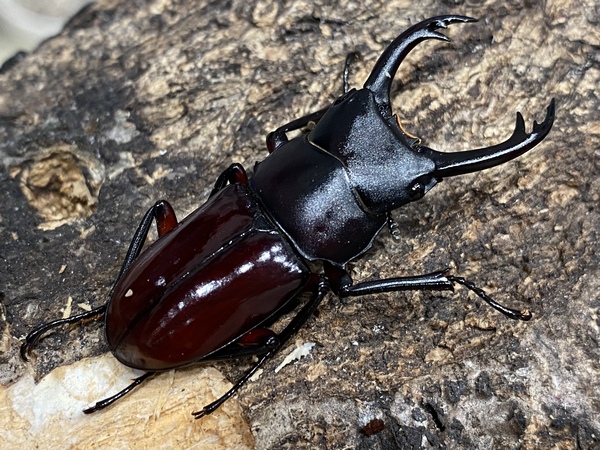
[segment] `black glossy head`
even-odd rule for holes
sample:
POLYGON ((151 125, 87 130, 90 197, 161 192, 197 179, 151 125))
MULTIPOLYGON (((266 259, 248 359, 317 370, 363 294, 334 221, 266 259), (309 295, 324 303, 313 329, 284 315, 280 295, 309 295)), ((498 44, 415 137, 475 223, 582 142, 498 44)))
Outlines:
POLYGON ((349 180, 365 210, 378 215, 420 198, 444 177, 459 175, 486 169, 506 162, 526 152, 542 141, 551 129, 554 118, 554 100, 550 102, 545 120, 539 126, 535 121, 531 133, 526 132, 523 117, 518 112, 515 129, 511 137, 503 143, 485 148, 455 153, 439 152, 421 145, 419 140, 410 136, 403 131, 391 109, 390 102, 390 91, 393 78, 403 59, 418 43, 428 39, 450 40, 436 29, 455 23, 474 22, 471 17, 448 15, 428 19, 413 26, 396 38, 378 59, 372 72, 361 90, 352 90, 338 99, 321 119, 308 137, 311 143, 340 160, 346 166, 349 180))

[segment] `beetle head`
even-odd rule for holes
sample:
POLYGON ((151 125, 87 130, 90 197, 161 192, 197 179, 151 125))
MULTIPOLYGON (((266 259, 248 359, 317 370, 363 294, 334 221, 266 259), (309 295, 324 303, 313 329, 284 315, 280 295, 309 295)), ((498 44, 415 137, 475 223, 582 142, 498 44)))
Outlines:
POLYGON ((311 143, 340 160, 345 165, 350 183, 355 190, 365 211, 378 214, 390 211, 411 201, 418 200, 444 177, 464 174, 482 170, 504 163, 526 152, 542 141, 551 129, 554 118, 554 100, 550 102, 545 120, 539 126, 535 121, 531 133, 526 132, 523 117, 518 113, 514 132, 510 138, 504 142, 490 147, 460 152, 439 152, 419 144, 420 140, 411 136, 403 130, 391 109, 390 100, 390 91, 393 78, 403 59, 418 43, 427 39, 450 40, 437 28, 445 28, 452 23, 471 22, 476 19, 463 16, 448 15, 428 19, 413 26, 396 38, 381 55, 363 88, 346 93, 334 103, 308 136, 311 143))

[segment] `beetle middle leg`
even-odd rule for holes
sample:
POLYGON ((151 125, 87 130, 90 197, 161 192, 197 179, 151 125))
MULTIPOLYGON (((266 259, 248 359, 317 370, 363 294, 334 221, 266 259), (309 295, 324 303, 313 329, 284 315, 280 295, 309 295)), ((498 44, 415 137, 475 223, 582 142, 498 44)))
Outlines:
POLYGON ((209 196, 209 198, 213 196, 223 189, 229 184, 240 183, 244 185, 248 185, 248 177, 242 165, 238 163, 233 163, 219 175, 209 196))
POLYGON ((359 296, 377 293, 401 291, 406 290, 445 290, 454 291, 455 283, 463 286, 473 292, 492 307, 511 319, 527 321, 533 316, 527 311, 521 311, 503 306, 495 301, 480 288, 473 283, 461 277, 448 275, 448 270, 434 272, 429 274, 405 277, 398 277, 369 281, 353 284, 351 277, 345 270, 328 264, 326 268, 326 274, 331 282, 332 290, 341 297, 359 296))
MULTIPOLYGON (((140 253, 146 239, 153 220, 156 220, 157 230, 159 238, 163 236, 175 227, 178 223, 174 210, 168 202, 162 200, 157 202, 147 211, 136 230, 117 278, 109 294, 109 298, 112 295, 114 288, 129 268, 140 253)), ((27 361, 30 349, 38 342, 45 333, 54 328, 65 325, 77 323, 87 319, 95 319, 99 318, 106 312, 107 303, 89 311, 66 318, 56 320, 45 323, 33 329, 27 336, 20 349, 20 354, 23 360, 27 361)))

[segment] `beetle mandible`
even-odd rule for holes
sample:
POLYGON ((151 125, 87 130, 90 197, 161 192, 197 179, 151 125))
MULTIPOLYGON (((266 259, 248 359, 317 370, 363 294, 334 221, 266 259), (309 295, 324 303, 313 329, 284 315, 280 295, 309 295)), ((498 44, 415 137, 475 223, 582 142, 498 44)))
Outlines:
POLYGON ((122 391, 84 410, 85 414, 105 408, 155 373, 190 364, 253 355, 259 360, 225 395, 192 414, 197 418, 211 413, 233 394, 306 323, 329 291, 341 297, 407 290, 453 290, 455 283, 464 286, 511 319, 528 320, 532 315, 500 305, 474 284, 445 270, 427 274, 354 283, 344 266, 366 252, 389 219, 390 211, 421 198, 443 178, 483 170, 506 162, 532 149, 548 135, 554 121, 554 100, 550 101, 544 121, 527 133, 520 112, 511 138, 491 147, 455 153, 438 152, 421 144, 420 140, 404 132, 390 107, 391 82, 403 58, 419 43, 428 39, 449 40, 438 29, 476 19, 455 15, 445 15, 419 22, 398 36, 381 55, 362 89, 347 90, 347 70, 344 76, 345 93, 328 107, 285 124, 267 136, 268 158, 256 164, 251 178, 240 164, 233 164, 219 176, 207 202, 179 223, 168 202, 159 201, 146 212, 134 235, 107 303, 92 311, 40 325, 28 334, 20 352, 26 361, 30 349, 49 329, 93 317, 104 317, 106 336, 111 351, 121 363, 147 372, 122 391), (289 310, 295 313, 279 334, 268 327, 289 310), (153 221, 157 224, 159 238, 142 253, 144 243, 153 221), (288 140, 287 132, 305 130, 300 136, 288 140), (310 296, 306 302, 299 301, 304 294, 310 296))

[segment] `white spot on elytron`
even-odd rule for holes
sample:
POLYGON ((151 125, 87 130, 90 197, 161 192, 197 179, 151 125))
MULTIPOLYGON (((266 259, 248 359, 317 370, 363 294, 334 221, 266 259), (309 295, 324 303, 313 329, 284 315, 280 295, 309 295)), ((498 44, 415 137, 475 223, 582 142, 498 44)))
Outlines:
POLYGON ((164 277, 162 276, 161 276, 156 280, 155 285, 158 286, 164 286, 166 285, 166 281, 164 277))
POLYGON ((385 72, 385 76, 388 78, 392 78, 391 74, 386 70, 385 72))
POLYGON ((127 289, 129 290, 125 293, 125 297, 131 297, 133 294, 133 290, 131 289, 127 289))

